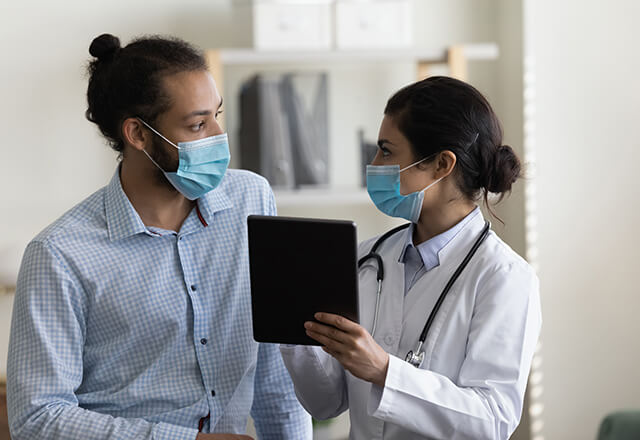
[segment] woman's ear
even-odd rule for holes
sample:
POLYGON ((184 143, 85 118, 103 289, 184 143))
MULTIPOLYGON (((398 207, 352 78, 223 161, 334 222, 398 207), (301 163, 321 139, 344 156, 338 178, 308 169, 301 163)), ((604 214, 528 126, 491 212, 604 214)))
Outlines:
POLYGON ((456 155, 452 151, 448 150, 443 150, 438 156, 435 161, 436 165, 435 176, 436 179, 440 178, 444 178, 452 173, 455 167, 457 160, 456 155))
POLYGON ((124 120, 122 124, 122 133, 124 142, 133 148, 140 151, 144 150, 147 146, 151 144, 151 137, 152 135, 149 130, 146 130, 142 123, 136 118, 131 117, 124 120))

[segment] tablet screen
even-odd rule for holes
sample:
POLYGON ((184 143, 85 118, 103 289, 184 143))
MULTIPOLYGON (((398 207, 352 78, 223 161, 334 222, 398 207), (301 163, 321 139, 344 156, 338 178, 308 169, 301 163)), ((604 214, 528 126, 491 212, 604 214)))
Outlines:
POLYGON ((357 247, 356 224, 351 221, 265 216, 248 216, 248 225, 252 310, 254 340, 261 342, 314 345, 321 345, 305 334, 304 322, 312 320, 315 312, 328 312, 342 315, 358 323, 357 247))

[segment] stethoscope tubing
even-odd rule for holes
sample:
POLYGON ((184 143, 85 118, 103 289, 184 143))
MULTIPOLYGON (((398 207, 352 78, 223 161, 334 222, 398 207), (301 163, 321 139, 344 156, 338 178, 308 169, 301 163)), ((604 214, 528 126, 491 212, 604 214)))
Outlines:
MULTIPOLYGON (((451 288, 485 239, 486 239, 490 231, 491 224, 487 221, 479 236, 461 263, 448 281, 435 304, 424 326, 419 338, 417 347, 415 351, 409 351, 405 359, 414 366, 419 367, 423 360, 425 354, 421 350, 436 315, 451 288)), ((406 228, 412 224, 407 223, 388 231, 384 234, 376 241, 368 254, 359 259, 358 264, 358 269, 367 261, 371 259, 376 260, 377 266, 376 276, 377 282, 377 288, 374 318, 371 335, 374 336, 377 325, 381 294, 382 283, 384 279, 384 267, 382 258, 377 251, 379 247, 384 241, 397 232, 406 228)))

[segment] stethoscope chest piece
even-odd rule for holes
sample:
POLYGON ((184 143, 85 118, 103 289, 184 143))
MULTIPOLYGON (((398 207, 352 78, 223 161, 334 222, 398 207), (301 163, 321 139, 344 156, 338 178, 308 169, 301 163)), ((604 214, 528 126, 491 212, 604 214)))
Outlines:
POLYGON ((405 361, 417 368, 420 368, 424 360, 425 352, 421 350, 423 342, 419 340, 419 344, 415 353, 412 349, 408 352, 405 358, 405 361))

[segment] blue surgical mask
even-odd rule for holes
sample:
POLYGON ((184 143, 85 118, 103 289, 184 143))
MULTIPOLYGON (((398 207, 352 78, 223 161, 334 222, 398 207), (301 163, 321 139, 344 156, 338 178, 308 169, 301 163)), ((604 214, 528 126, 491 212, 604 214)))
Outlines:
POLYGON ((230 156, 227 133, 187 142, 180 142, 176 145, 144 121, 139 119, 143 124, 168 143, 179 150, 179 163, 177 172, 167 172, 160 167, 144 149, 143 151, 147 156, 163 173, 169 182, 182 194, 189 200, 195 200, 217 187, 223 178, 228 166, 230 156))
POLYGON ((382 212, 392 217, 396 217, 403 218, 416 224, 420 216, 425 191, 432 186, 439 182, 442 178, 438 179, 423 189, 403 196, 400 192, 400 173, 428 159, 427 157, 404 168, 400 169, 399 165, 388 165, 382 166, 368 165, 366 170, 367 176, 367 189, 371 199, 377 208, 382 212))

